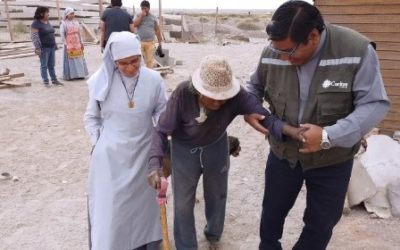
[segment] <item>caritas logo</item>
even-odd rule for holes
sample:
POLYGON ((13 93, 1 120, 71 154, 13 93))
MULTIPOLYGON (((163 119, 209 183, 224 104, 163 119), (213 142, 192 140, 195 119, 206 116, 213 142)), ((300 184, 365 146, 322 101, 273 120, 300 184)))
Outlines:
POLYGON ((322 87, 326 89, 326 88, 333 87, 338 88, 347 89, 349 84, 344 82, 339 81, 341 82, 332 81, 327 79, 323 82, 322 87))

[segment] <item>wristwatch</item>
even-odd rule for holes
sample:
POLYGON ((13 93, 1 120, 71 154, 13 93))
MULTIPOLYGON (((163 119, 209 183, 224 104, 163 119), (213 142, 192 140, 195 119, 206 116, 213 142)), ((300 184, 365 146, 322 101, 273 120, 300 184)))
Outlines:
POLYGON ((321 143, 320 145, 322 149, 326 150, 331 148, 332 146, 331 142, 330 142, 327 131, 324 129, 323 128, 322 133, 321 143))

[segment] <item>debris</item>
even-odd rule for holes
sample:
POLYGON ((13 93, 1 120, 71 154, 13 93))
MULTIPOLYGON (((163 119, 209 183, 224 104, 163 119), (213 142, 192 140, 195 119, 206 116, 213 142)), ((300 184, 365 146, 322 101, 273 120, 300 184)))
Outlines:
POLYGON ((7 75, 11 72, 10 71, 7 67, 2 74, 1 72, 0 75, 1 76, 7 75))
POLYGON ((392 138, 400 143, 400 130, 398 130, 393 133, 393 137, 392 138))
POLYGON ((1 180, 8 180, 12 179, 12 178, 11 174, 7 172, 3 172, 2 174, 1 172, 0 179, 1 180))
POLYGON ((10 74, 10 72, 9 70, 7 75, 0 75, 0 89, 6 88, 21 87, 31 86, 31 82, 23 76, 25 76, 25 74, 24 73, 20 73, 10 74))

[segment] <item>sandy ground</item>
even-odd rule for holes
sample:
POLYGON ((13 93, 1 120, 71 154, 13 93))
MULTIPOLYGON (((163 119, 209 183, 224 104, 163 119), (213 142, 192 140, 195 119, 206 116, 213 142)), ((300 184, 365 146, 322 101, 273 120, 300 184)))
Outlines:
MULTIPOLYGON (((8 67, 13 72, 24 72, 32 81, 32 87, 0 90, 0 172, 8 172, 18 177, 19 181, 0 181, 0 249, 48 250, 53 249, 87 249, 86 186, 90 145, 84 130, 82 118, 87 100, 87 87, 85 81, 65 82, 65 87, 54 87, 47 89, 42 86, 39 71, 39 60, 35 57, 0 61, 0 68, 8 67)), ((242 145, 242 154, 237 158, 232 159, 229 181, 229 191, 224 234, 222 240, 222 249, 258 249, 258 232, 264 181, 264 169, 268 146, 263 137, 244 123, 242 118, 237 118, 229 128, 229 133, 240 138, 242 145)), ((400 219, 373 219, 362 209, 353 209, 349 215, 344 216, 334 231, 333 237, 328 249, 346 249, 391 250, 400 249, 400 219)), ((165 79, 170 91, 194 70, 204 55, 213 53, 225 55, 230 60, 233 70, 243 81, 254 68, 263 47, 263 43, 246 43, 238 45, 218 46, 212 44, 165 44, 164 48, 169 49, 170 55, 179 60, 183 60, 183 65, 174 67, 174 74, 168 75, 165 79)), ((291 249, 302 229, 302 216, 305 200, 304 189, 287 219, 282 241, 284 249, 291 249)), ((208 249, 202 230, 205 224, 204 215, 204 202, 200 185, 197 194, 199 201, 195 209, 198 234, 199 249, 208 249)), ((100 51, 98 46, 86 46, 86 57, 90 73, 94 72, 100 64, 100 51)), ((168 206, 169 229, 172 243, 172 207, 170 202, 168 206)), ((57 51, 57 75, 61 77, 61 51, 57 51)), ((169 193, 169 202, 174 198, 169 193)))

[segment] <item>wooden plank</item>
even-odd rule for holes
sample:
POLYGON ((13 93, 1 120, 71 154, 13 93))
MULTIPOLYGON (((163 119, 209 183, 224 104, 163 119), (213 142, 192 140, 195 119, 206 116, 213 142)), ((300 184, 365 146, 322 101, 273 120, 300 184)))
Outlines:
POLYGON ((400 128, 400 120, 385 119, 384 121, 379 124, 379 126, 384 128, 386 129, 395 130, 399 130, 400 128))
POLYGON ((381 68, 381 72, 383 77, 385 78, 389 78, 400 79, 400 77, 399 70, 397 69, 394 70, 390 69, 385 69, 381 68))
POLYGON ((4 56, 5 57, 0 57, 1 60, 9 59, 13 59, 18 58, 27 57, 37 55, 33 52, 29 53, 26 53, 14 55, 4 56))
POLYGON ((0 50, 0 56, 5 56, 19 54, 35 51, 34 50, 33 48, 24 48, 22 49, 6 50, 0 50))
POLYGON ((23 73, 16 73, 12 74, 7 75, 11 77, 11 79, 12 79, 20 77, 24 77, 26 75, 23 73))
POLYGON ((399 86, 391 86, 385 85, 385 87, 386 91, 389 96, 399 96, 400 98, 400 83, 399 86))
POLYGON ((396 42, 400 41, 400 33, 380 33, 364 32, 363 34, 373 41, 378 42, 396 42))
POLYGON ((396 42, 378 42, 377 45, 377 50, 380 51, 400 51, 400 41, 396 42))
POLYGON ((0 75, 0 82, 8 80, 9 80, 12 78, 8 75, 0 75))
POLYGON ((385 32, 399 32, 400 30, 400 23, 388 25, 383 25, 379 23, 342 23, 339 25, 344 26, 350 28, 362 33, 363 32, 378 32, 376 33, 385 32))
MULTIPOLYGON (((400 88, 400 79, 390 78, 387 78, 383 77, 384 84, 386 87, 391 86, 397 87, 398 85, 400 88)), ((400 76, 398 77, 400 78, 400 76)))
POLYGON ((7 80, 3 81, 0 83, 14 86, 31 86, 31 82, 28 80, 24 78, 20 79, 7 80))
POLYGON ((96 36, 92 31, 85 23, 81 23, 81 25, 83 29, 86 33, 87 34, 92 38, 93 42, 97 44, 99 41, 96 36))
POLYGON ((400 97, 396 96, 391 96, 390 99, 391 103, 395 103, 400 104, 400 97))
POLYGON ((400 61, 388 60, 380 60, 380 64, 382 69, 391 69, 398 70, 399 72, 400 68, 400 61))
POLYGON ((15 79, 17 80, 3 81, 0 85, 0 89, 11 88, 22 87, 26 87, 31 86, 31 82, 29 80, 25 79, 15 79))
POLYGON ((397 4, 393 4, 381 5, 376 4, 370 5, 371 4, 353 5, 337 5, 319 6, 318 8, 321 12, 323 15, 332 14, 346 15, 351 14, 400 14, 400 3, 398 0, 397 4))
POLYGON ((378 51, 378 56, 380 60, 387 60, 400 61, 400 51, 378 51))
POLYGON ((0 75, 0 80, 1 82, 5 81, 10 80, 21 77, 23 77, 26 75, 23 73, 13 73, 15 74, 0 75))
MULTIPOLYGON (((395 103, 391 102, 391 109, 396 110, 400 110, 400 103, 395 103)), ((390 96, 389 99, 391 99, 390 96)))
POLYGON ((372 5, 388 5, 397 4, 400 2, 397 0, 344 0, 340 1, 336 0, 315 0, 314 3, 317 7, 329 5, 345 6, 348 5, 367 5, 365 4, 372 5))
POLYGON ((92 17, 90 18, 76 18, 76 20, 80 22, 84 22, 86 25, 91 24, 97 25, 98 26, 100 22, 100 17, 92 17))
POLYGON ((347 23, 367 23, 388 24, 396 24, 400 23, 400 15, 385 15, 387 14, 381 15, 360 15, 355 14, 349 15, 336 15, 326 14, 328 15, 324 15, 324 19, 332 23, 340 24, 347 23))

